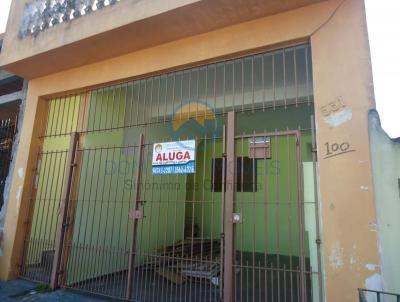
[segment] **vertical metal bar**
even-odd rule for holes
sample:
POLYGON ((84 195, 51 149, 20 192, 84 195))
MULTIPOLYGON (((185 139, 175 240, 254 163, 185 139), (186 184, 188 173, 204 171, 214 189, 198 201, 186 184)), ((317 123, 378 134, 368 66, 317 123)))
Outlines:
POLYGON ((294 56, 293 61, 294 59, 294 68, 295 86, 296 93, 295 100, 295 104, 297 108, 298 106, 298 99, 299 93, 298 86, 297 69, 297 58, 296 53, 297 49, 295 46, 293 49, 294 56))
POLYGON ((310 105, 310 100, 309 83, 309 75, 308 58, 308 47, 309 46, 305 47, 305 56, 306 74, 306 86, 307 100, 307 104, 310 105))
MULTIPOLYGON (((235 199, 236 210, 240 204, 240 211, 241 215, 244 215, 244 209, 246 205, 244 194, 244 162, 243 158, 244 150, 244 142, 245 132, 242 132, 242 136, 240 139, 240 152, 241 156, 234 162, 237 164, 236 170, 240 165, 240 175, 236 175, 240 178, 235 180, 235 190, 241 193, 240 196, 241 196, 240 201, 235 199)), ((244 230, 243 225, 240 229, 240 266, 242 270, 245 266, 244 255, 244 230)), ((243 289, 244 282, 243 279, 244 275, 242 272, 240 275, 240 290, 239 288, 240 296, 240 301, 244 301, 244 300, 248 301, 248 299, 244 299, 243 294, 246 293, 248 297, 248 293, 247 286, 245 292, 243 289)), ((247 285, 248 282, 248 268, 246 264, 246 274, 245 279, 247 285)), ((235 170, 235 175, 238 174, 235 170)), ((234 277, 234 284, 236 282, 234 277)), ((235 289, 233 293, 236 293, 235 289)), ((236 145, 235 148, 236 151, 236 145)))
POLYGON ((226 62, 224 62, 223 65, 223 105, 222 112, 223 116, 225 114, 226 98, 226 62))
MULTIPOLYGON (((252 186, 252 190, 253 214, 253 246, 253 257, 252 262, 253 286, 252 290, 253 294, 253 302, 255 301, 256 291, 255 278, 256 256, 256 225, 257 224, 256 217, 257 217, 256 212, 256 192, 257 188, 255 170, 256 172, 256 166, 255 155, 252 159, 252 180, 253 184, 252 186)), ((255 131, 253 131, 253 142, 255 142, 255 131)), ((243 153, 242 154, 242 163, 244 158, 243 153)), ((243 182, 243 177, 242 180, 243 182)))
POLYGON ((61 116, 59 121, 60 121, 59 127, 60 126, 58 135, 60 136, 65 134, 65 132, 63 132, 64 121, 67 117, 66 118, 65 110, 67 102, 66 100, 67 96, 64 96, 61 102, 61 99, 60 102, 60 108, 62 104, 62 111, 61 116))
MULTIPOLYGON (((167 103, 168 95, 168 79, 169 75, 167 74, 165 77, 165 89, 164 102, 165 108, 163 121, 164 123, 168 120, 166 118, 168 110, 168 101, 167 103)), ((173 92, 174 90, 174 85, 172 88, 173 92)))
POLYGON ((255 91, 254 83, 255 79, 254 60, 254 56, 252 56, 251 59, 251 74, 252 88, 251 86, 252 92, 252 113, 254 113, 255 91))
MULTIPOLYGON (((276 201, 275 199, 276 205, 276 233, 277 241, 276 239, 277 245, 277 263, 276 267, 277 275, 277 289, 278 301, 281 301, 280 282, 281 256, 281 252, 280 223, 280 217, 281 211, 280 213, 281 207, 281 195, 280 188, 281 190, 280 176, 277 174, 275 178, 276 194, 276 201)), ((278 165, 279 161, 279 146, 278 131, 279 130, 275 129, 275 134, 274 138, 275 146, 275 160, 276 166, 278 165)))
POLYGON ((64 236, 67 227, 66 222, 67 213, 68 207, 71 191, 71 187, 73 176, 74 170, 74 166, 76 151, 78 144, 79 134, 75 132, 71 134, 70 148, 69 148, 65 178, 62 200, 60 206, 59 218, 57 228, 55 240, 55 249, 51 279, 50 285, 52 289, 58 288, 58 277, 61 272, 59 271, 62 255, 64 243, 64 236))
POLYGON ((235 87, 235 75, 236 61, 233 61, 232 66, 232 106, 231 110, 234 111, 235 105, 236 88, 235 87))
MULTIPOLYGON (((127 285, 126 296, 126 301, 131 299, 133 281, 133 273, 135 260, 136 246, 136 242, 137 228, 138 222, 135 218, 133 225, 131 241, 129 256, 128 273, 127 285)), ((139 143, 138 166, 137 170, 136 183, 136 191, 135 202, 134 207, 135 211, 139 209, 139 207, 141 196, 141 178, 142 172, 144 141, 144 136, 142 133, 140 136, 139 143)))
POLYGON ((284 100, 284 105, 285 111, 287 108, 287 94, 286 75, 286 52, 284 47, 282 55, 283 57, 283 78, 284 100))
POLYGON ((157 98, 157 108, 156 123, 159 123, 160 109, 160 101, 161 85, 161 76, 158 77, 158 81, 157 98))
POLYGON ((310 119, 311 119, 311 125, 312 147, 313 173, 314 189, 315 211, 316 229, 316 233, 317 238, 316 242, 317 246, 317 252, 318 274, 319 296, 319 301, 322 302, 323 300, 323 289, 322 270, 321 247, 320 231, 319 218, 319 208, 318 191, 317 168, 317 154, 316 133, 315 120, 313 114, 310 119))
POLYGON ((218 65, 214 64, 214 79, 213 79, 214 81, 213 85, 214 101, 214 108, 217 108, 217 87, 216 89, 217 83, 217 66, 218 65))
MULTIPOLYGON (((265 205, 264 218, 265 226, 264 233, 267 234, 269 233, 268 222, 269 224, 268 214, 269 198, 270 190, 268 182, 269 180, 268 176, 269 174, 268 163, 267 159, 267 155, 268 154, 264 153, 264 191, 265 205)), ((267 237, 263 240, 265 240, 264 261, 263 270, 264 268, 264 279, 265 277, 264 284, 265 296, 265 300, 268 300, 268 237, 267 237)), ((265 128, 264 130, 265 134, 267 132, 265 128)), ((271 144, 271 140, 270 138, 270 142, 271 144)), ((262 286, 260 283, 260 287, 262 286)))
POLYGON ((276 97, 275 80, 276 75, 275 72, 275 54, 276 53, 272 52, 272 85, 273 105, 273 109, 275 112, 276 106, 276 97))
MULTIPOLYGON (((68 103, 68 107, 66 115, 65 128, 63 131, 63 134, 69 134, 68 131, 68 123, 70 120, 70 114, 72 98, 72 95, 70 95, 63 101, 66 103, 68 103)), ((72 122, 71 123, 72 125, 72 122)))
POLYGON ((265 109, 266 96, 265 85, 265 56, 263 53, 262 58, 262 91, 262 110, 264 113, 265 109))
POLYGON ((33 174, 30 192, 30 196, 28 205, 24 220, 25 229, 24 230, 24 240, 23 245, 22 252, 20 256, 20 273, 25 274, 25 263, 28 256, 28 250, 30 246, 29 241, 32 229, 33 215, 37 190, 36 185, 36 181, 39 177, 41 163, 42 159, 41 160, 42 155, 39 148, 36 160, 35 167, 36 168, 32 169, 33 174))
MULTIPOLYGON (((110 128, 112 129, 114 126, 114 111, 116 106, 115 105, 115 97, 117 93, 117 85, 116 85, 109 87, 107 93, 112 93, 112 102, 111 119, 111 123, 110 128)), ((101 129, 101 125, 99 121, 99 130, 101 129)), ((105 93, 103 88, 103 98, 105 93)), ((99 108, 102 110, 103 105, 99 108)), ((100 121, 101 119, 101 112, 100 114, 100 121)), ((107 101, 109 100, 107 96, 107 101)), ((119 99, 116 100, 119 101, 119 99)), ((118 117, 117 120, 118 122, 118 117)))
MULTIPOLYGON (((191 244, 190 251, 190 265, 196 264, 196 261, 193 260, 194 244, 194 239, 195 219, 195 212, 196 192, 196 187, 194 184, 193 189, 192 200, 191 225, 191 236, 190 240, 191 244)), ((192 286, 190 286, 189 289, 189 297, 190 297, 189 301, 192 301, 192 286)), ((196 184, 196 172, 193 176, 193 183, 196 184)), ((197 135, 195 138, 197 142, 197 135)), ((193 295, 196 296, 196 293, 193 295)))
MULTIPOLYGON (((292 200, 293 199, 292 192, 291 175, 292 171, 291 162, 292 164, 291 151, 292 153, 291 142, 291 137, 290 135, 286 135, 287 141, 286 140, 287 146, 287 180, 288 194, 287 199, 288 203, 287 204, 288 214, 289 236, 289 269, 290 273, 293 269, 293 264, 292 235, 292 205, 293 207, 292 200)), ((291 300, 289 301, 293 301, 293 277, 291 272, 289 278, 290 282, 290 296, 291 300)), ((289 131, 289 127, 285 130, 289 131)))
POLYGON ((301 165, 302 161, 301 154, 301 134, 299 130, 296 135, 296 149, 297 171, 297 187, 298 195, 299 217, 300 253, 300 293, 301 297, 300 301, 305 302, 306 300, 306 289, 305 266, 305 258, 304 235, 304 200, 303 196, 302 169, 301 165))
POLYGON ((245 64, 244 63, 244 59, 242 59, 241 62, 242 62, 241 67, 241 77, 242 93, 242 112, 244 112, 244 108, 245 94, 245 88, 244 77, 245 79, 244 74, 244 68, 245 64))
POLYGON ((128 85, 130 87, 129 90, 131 91, 129 103, 130 104, 129 109, 129 123, 125 126, 132 126, 133 124, 133 114, 134 98, 134 92, 135 94, 134 87, 134 81, 130 81, 128 85))
POLYGON ((224 284, 223 293, 224 291, 223 300, 226 302, 234 302, 233 283, 234 248, 234 232, 233 217, 235 193, 235 171, 236 167, 235 142, 235 112, 231 111, 228 113, 227 132, 227 169, 226 182, 225 205, 225 232, 224 274, 224 284))
MULTIPOLYGON (((226 221, 225 212, 225 204, 226 192, 225 188, 226 184, 226 125, 223 125, 222 140, 222 169, 221 192, 221 227, 220 225, 221 231, 221 264, 222 274, 221 272, 222 279, 220 283, 222 289, 224 286, 224 279, 223 277, 224 273, 225 249, 224 251, 225 243, 225 219, 226 221)), ((222 302, 223 296, 223 290, 220 290, 220 299, 222 302)))

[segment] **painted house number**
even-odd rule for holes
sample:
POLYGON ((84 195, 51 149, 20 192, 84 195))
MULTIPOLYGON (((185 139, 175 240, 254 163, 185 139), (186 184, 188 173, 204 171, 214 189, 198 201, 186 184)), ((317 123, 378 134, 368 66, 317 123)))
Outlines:
POLYGON ((326 148, 325 157, 323 158, 328 158, 332 157, 346 153, 356 151, 352 149, 349 148, 351 147, 349 142, 337 143, 331 143, 327 142, 324 144, 326 148))

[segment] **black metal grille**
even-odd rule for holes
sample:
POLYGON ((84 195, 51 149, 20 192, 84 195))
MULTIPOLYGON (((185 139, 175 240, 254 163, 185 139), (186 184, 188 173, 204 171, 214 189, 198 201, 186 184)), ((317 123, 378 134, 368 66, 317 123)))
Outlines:
POLYGON ((358 289, 359 295, 359 302, 374 301, 379 302, 383 301, 390 302, 400 302, 400 294, 393 293, 389 292, 375 290, 363 289, 358 289))
POLYGON ((15 131, 15 122, 10 119, 0 120, 0 210, 4 203, 4 192, 6 179, 8 175, 11 161, 12 147, 14 141, 15 131))

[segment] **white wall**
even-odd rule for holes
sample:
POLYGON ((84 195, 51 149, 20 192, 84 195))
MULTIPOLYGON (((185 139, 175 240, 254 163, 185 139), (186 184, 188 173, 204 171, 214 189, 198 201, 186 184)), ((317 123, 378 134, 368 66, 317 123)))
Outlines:
POLYGON ((369 114, 369 126, 373 174, 377 213, 377 229, 379 238, 382 270, 384 281, 384 290, 389 292, 400 293, 400 193, 400 186, 399 182, 400 176, 400 142, 396 142, 390 139, 381 127, 379 116, 376 110, 371 110, 369 114))

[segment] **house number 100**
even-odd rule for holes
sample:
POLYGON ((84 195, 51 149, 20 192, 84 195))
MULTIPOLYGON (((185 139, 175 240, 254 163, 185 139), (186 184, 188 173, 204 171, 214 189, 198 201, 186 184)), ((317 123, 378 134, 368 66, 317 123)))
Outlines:
POLYGON ((351 145, 347 142, 344 142, 340 144, 336 143, 330 144, 328 141, 326 144, 325 142, 326 150, 326 156, 328 156, 337 153, 343 153, 349 150, 350 146, 351 145))

